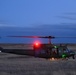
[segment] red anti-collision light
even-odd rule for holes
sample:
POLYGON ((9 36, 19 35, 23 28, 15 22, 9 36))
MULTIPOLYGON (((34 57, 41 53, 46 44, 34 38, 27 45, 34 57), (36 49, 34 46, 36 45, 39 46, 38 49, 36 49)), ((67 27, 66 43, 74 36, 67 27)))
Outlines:
POLYGON ((34 45, 36 47, 40 47, 40 43, 39 42, 35 42, 34 45))
POLYGON ((34 44, 37 46, 40 44, 38 43, 34 44))
POLYGON ((39 41, 35 41, 33 46, 34 50, 40 50, 41 48, 41 43, 39 41))

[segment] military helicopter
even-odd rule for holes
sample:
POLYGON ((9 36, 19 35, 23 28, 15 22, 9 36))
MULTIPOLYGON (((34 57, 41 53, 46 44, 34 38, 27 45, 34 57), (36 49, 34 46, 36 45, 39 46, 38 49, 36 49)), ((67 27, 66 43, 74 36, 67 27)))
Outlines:
MULTIPOLYGON (((61 45, 63 44, 57 45, 55 45, 51 43, 51 39, 58 38, 63 38, 61 37, 47 36, 8 36, 6 37, 11 37, 24 38, 43 38, 48 39, 49 43, 47 44, 42 44, 39 42, 35 42, 33 45, 33 50, 27 49, 29 50, 21 50, 23 49, 18 50, 20 49, 16 50, 18 49, 12 50, 14 49, 8 50, 9 49, 5 50, 7 49, 3 49, 1 48, 2 53, 3 52, 10 53, 23 55, 27 55, 36 57, 49 59, 50 58, 58 58, 56 59, 61 58, 66 58, 73 57, 71 58, 75 59, 75 52, 71 50, 68 49, 66 45, 61 45)), ((62 37, 65 38, 70 38, 68 37, 62 37)), ((72 38, 76 38, 74 37, 69 37, 72 38)))

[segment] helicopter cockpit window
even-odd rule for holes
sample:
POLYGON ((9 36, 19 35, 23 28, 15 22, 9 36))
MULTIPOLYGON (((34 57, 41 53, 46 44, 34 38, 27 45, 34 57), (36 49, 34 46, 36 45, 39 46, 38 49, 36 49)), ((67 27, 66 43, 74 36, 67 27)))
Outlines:
POLYGON ((52 48, 52 52, 55 53, 57 53, 57 49, 56 48, 52 48))
POLYGON ((52 51, 56 51, 56 48, 52 48, 52 51))

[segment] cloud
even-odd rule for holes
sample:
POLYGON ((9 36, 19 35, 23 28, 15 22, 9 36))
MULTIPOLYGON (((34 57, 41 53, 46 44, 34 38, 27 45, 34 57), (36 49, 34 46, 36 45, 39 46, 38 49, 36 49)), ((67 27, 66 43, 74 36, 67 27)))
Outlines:
POLYGON ((71 20, 76 20, 76 18, 75 17, 67 16, 57 16, 60 18, 71 20))

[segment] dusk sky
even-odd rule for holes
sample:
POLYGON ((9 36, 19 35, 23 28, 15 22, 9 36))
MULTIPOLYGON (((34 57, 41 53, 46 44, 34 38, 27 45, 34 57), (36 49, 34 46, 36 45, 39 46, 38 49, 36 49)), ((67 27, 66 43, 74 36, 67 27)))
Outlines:
MULTIPOLYGON (((3 37, 2 39, 1 37, 0 42, 17 42, 15 41, 19 42, 23 42, 23 43, 27 40, 21 39, 23 40, 16 38, 18 39, 14 38, 16 39, 10 38, 4 38, 5 37, 3 36, 10 35, 40 35, 45 36, 49 35, 58 36, 74 36, 75 38, 76 34, 76 6, 76 0, 0 0, 0 36, 2 36, 3 37), (11 28, 10 28, 8 27, 13 27, 11 28), (12 28, 14 27, 16 28, 12 28), (31 27, 33 28, 30 28, 31 27)), ((67 40, 67 42, 72 42, 76 43, 76 40, 74 39, 68 41, 67 39, 65 40, 61 39, 63 40, 59 40, 62 42, 63 42, 67 40)), ((57 42, 59 42, 59 41, 58 39, 57 42)))
POLYGON ((22 27, 27 26, 33 26, 45 24, 51 24, 49 25, 54 24, 69 23, 76 23, 76 0, 0 0, 0 24, 6 24, 12 26, 10 25, 19 26, 24 26, 22 27))

